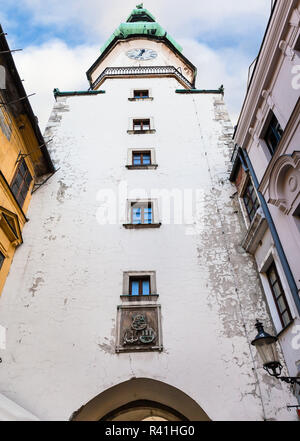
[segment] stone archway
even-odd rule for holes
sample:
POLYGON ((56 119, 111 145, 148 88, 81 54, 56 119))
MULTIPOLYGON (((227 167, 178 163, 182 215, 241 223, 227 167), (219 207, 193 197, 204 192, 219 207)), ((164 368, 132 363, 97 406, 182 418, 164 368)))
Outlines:
POLYGON ((203 409, 190 397, 180 390, 168 384, 156 380, 145 378, 134 378, 134 379, 124 382, 110 388, 96 396, 72 415, 71 420, 76 421, 148 421, 154 420, 179 421, 210 421, 210 419, 203 409))

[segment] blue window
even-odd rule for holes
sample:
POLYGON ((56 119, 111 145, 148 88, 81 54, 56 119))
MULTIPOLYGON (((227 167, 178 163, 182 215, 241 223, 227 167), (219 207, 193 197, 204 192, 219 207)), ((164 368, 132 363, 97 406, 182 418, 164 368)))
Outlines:
POLYGON ((151 295, 150 286, 150 276, 145 276, 143 277, 130 277, 129 282, 129 294, 133 296, 147 296, 151 295))
POLYGON ((133 165, 151 165, 151 154, 149 151, 146 151, 142 152, 133 152, 133 165))
POLYGON ((139 224, 152 224, 153 218, 153 214, 152 203, 141 203, 135 202, 137 203, 132 203, 131 209, 132 215, 132 224, 136 225, 139 224))

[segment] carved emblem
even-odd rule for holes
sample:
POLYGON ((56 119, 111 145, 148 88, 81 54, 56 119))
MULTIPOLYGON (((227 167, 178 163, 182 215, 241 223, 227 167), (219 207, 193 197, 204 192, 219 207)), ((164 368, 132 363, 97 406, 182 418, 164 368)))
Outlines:
POLYGON ((124 345, 135 345, 140 343, 146 345, 154 342, 156 335, 155 331, 150 327, 148 325, 147 320, 145 315, 141 314, 132 315, 132 321, 131 328, 126 329, 124 335, 124 345))

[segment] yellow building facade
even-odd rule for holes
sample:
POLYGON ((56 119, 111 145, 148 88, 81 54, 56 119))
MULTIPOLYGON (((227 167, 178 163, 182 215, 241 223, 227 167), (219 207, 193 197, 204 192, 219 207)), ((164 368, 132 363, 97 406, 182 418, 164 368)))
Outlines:
POLYGON ((28 220, 26 215, 30 202, 32 193, 37 183, 40 183, 44 176, 54 173, 54 167, 49 155, 42 135, 38 126, 37 120, 33 113, 21 80, 19 76, 4 34, 0 26, 0 109, 0 295, 11 267, 12 261, 17 247, 23 243, 22 233, 23 227, 28 220))

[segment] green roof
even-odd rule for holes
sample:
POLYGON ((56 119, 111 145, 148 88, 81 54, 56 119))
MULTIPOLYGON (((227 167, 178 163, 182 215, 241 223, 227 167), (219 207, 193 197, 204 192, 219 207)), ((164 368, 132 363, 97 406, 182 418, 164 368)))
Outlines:
POLYGON ((155 18, 147 9, 137 6, 136 9, 133 10, 126 21, 128 22, 145 21, 155 22, 155 18))
POLYGON ((182 48, 159 24, 155 22, 155 18, 148 10, 143 8, 141 4, 134 9, 127 19, 126 23, 121 23, 119 27, 115 31, 112 35, 102 47, 100 52, 103 53, 115 38, 125 39, 133 35, 145 35, 159 37, 163 37, 167 39, 179 52, 182 52, 182 48))

